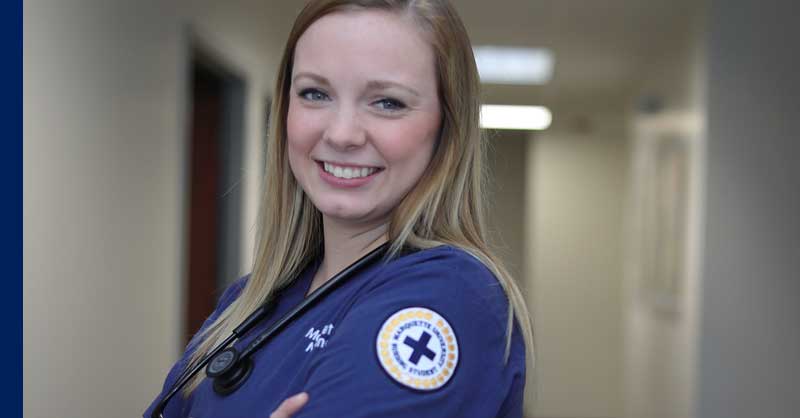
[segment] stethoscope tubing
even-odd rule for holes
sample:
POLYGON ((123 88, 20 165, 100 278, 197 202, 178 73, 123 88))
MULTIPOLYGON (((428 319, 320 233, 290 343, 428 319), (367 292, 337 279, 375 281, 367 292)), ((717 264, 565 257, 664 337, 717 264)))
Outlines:
MULTIPOLYGON (((245 361, 268 342, 272 337, 301 315, 318 301, 361 270, 383 256, 387 250, 390 243, 384 243, 359 259, 338 273, 306 298, 248 344, 240 354, 237 363, 245 361)), ((202 358, 198 363, 189 370, 184 372, 172 387, 156 406, 151 414, 151 418, 164 418, 163 412, 168 402, 201 370, 214 358, 234 341, 243 336, 257 324, 267 317, 273 307, 270 299, 250 315, 223 341, 202 358)))

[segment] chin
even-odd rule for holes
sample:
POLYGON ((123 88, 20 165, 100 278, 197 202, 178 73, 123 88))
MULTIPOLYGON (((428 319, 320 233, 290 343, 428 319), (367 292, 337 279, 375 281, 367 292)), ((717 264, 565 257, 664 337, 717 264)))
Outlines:
POLYGON ((347 210, 341 209, 337 209, 339 210, 322 211, 323 215, 331 219, 342 221, 349 223, 359 223, 371 219, 369 211, 357 210, 351 209, 347 210))
POLYGON ((334 218, 351 219, 356 219, 365 215, 368 214, 369 211, 351 203, 345 202, 334 202, 330 201, 324 202, 315 202, 315 206, 319 209, 322 214, 328 217, 334 218))
POLYGON ((361 207, 341 204, 332 204, 325 206, 317 206, 320 211, 326 218, 340 222, 350 224, 355 224, 370 223, 381 217, 377 213, 376 208, 361 207))

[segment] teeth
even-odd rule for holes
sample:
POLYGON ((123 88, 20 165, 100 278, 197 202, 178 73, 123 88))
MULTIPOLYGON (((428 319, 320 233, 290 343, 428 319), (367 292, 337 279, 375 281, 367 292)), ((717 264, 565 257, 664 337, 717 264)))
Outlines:
POLYGON ((338 178, 350 179, 355 178, 359 178, 368 176, 374 173, 378 169, 364 167, 360 168, 348 167, 340 167, 324 161, 323 166, 324 170, 338 178))

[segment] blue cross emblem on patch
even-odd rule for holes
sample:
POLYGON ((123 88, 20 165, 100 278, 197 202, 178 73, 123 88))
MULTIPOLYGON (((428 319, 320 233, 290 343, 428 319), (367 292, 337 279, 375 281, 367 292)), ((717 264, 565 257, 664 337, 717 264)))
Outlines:
POLYGON ((431 309, 420 307, 411 307, 397 311, 384 322, 378 333, 376 340, 376 354, 383 369, 391 378, 405 386, 418 390, 427 391, 435 390, 445 385, 452 377, 458 363, 459 350, 455 332, 445 318, 431 309))
POLYGON ((432 360, 434 359, 436 353, 428 348, 427 345, 431 338, 431 334, 427 332, 423 331, 420 340, 416 341, 409 337, 405 337, 403 343, 413 349, 412 353, 409 361, 416 366, 423 355, 432 360))

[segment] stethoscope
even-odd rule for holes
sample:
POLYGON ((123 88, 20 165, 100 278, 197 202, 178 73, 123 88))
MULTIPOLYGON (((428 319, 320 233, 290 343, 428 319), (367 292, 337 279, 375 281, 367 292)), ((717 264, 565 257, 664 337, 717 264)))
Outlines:
POLYGON ((230 345, 233 341, 245 335, 256 325, 266 318, 274 307, 273 299, 269 300, 251 314, 234 329, 231 335, 213 349, 189 370, 184 372, 153 410, 150 418, 164 418, 163 413, 169 400, 183 388, 202 368, 206 366, 206 375, 213 379, 213 390, 218 394, 225 396, 235 391, 247 380, 253 369, 252 355, 266 344, 271 338, 339 285, 382 257, 388 248, 388 243, 384 243, 338 273, 254 339, 241 351, 230 345))

